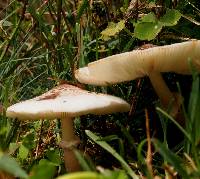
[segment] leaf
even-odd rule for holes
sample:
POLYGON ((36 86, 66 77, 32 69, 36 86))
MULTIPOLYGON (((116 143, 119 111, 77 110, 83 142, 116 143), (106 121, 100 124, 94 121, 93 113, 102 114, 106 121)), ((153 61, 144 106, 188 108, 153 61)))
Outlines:
POLYGON ((0 170, 1 170, 5 171, 13 175, 14 176, 23 178, 27 178, 28 176, 27 174, 19 165, 14 159, 7 155, 0 153, 0 170))
POLYGON ((116 135, 108 135, 110 136, 103 137, 102 136, 101 141, 103 140, 104 141, 108 141, 106 142, 114 140, 119 140, 120 138, 116 135))
POLYGON ((7 26, 8 27, 13 25, 10 21, 2 20, 0 20, 0 27, 7 26))
POLYGON ((56 179, 104 179, 101 175, 95 172, 85 171, 81 172, 77 172, 63 175, 64 176, 60 176, 56 179))
POLYGON ((172 9, 167 9, 166 14, 164 15, 160 18, 160 22, 161 22, 163 26, 172 26, 176 25, 179 20, 180 19, 182 15, 181 14, 178 10, 172 9))
POLYGON ((141 40, 151 40, 155 38, 164 26, 172 26, 177 24, 182 15, 181 14, 178 10, 171 9, 167 9, 166 14, 160 18, 160 20, 157 19, 154 13, 151 12, 141 18, 141 20, 135 24, 134 35, 135 37, 140 39, 141 40))
POLYGON ((28 179, 52 179, 55 173, 56 169, 55 165, 48 161, 49 160, 41 159, 38 165, 34 166, 31 172, 31 177, 28 179))
POLYGON ((128 179, 128 177, 124 171, 122 170, 113 171, 109 170, 103 170, 101 174, 97 173, 98 172, 87 171, 77 172, 68 174, 61 176, 60 176, 56 179, 128 179))
POLYGON ((116 151, 116 150, 109 145, 109 144, 104 141, 101 140, 101 138, 90 131, 89 130, 85 130, 85 131, 87 135, 88 136, 96 143, 99 145, 111 154, 120 162, 122 166, 127 172, 131 176, 135 179, 139 178, 126 162, 116 151))
POLYGON ((175 169, 182 177, 183 178, 189 178, 189 174, 188 176, 185 166, 184 168, 184 163, 181 158, 170 150, 163 144, 157 140, 156 141, 154 138, 153 143, 156 149, 164 158, 164 160, 171 164, 175 169))
POLYGON ((102 170, 101 173, 104 177, 101 179, 128 179, 128 177, 124 170, 116 170, 114 171, 106 169, 104 170, 102 170))
POLYGON ((102 36, 100 37, 104 40, 109 40, 111 36, 114 36, 122 30, 124 29, 125 25, 125 20, 122 20, 117 23, 111 22, 110 22, 107 28, 101 32, 102 36))
POLYGON ((11 155, 15 153, 15 151, 21 146, 17 143, 13 142, 14 143, 10 143, 9 148, 9 155, 11 155))
POLYGON ((19 152, 17 156, 21 159, 23 160, 27 158, 28 157, 29 149, 27 148, 22 144, 21 146, 20 144, 19 151, 19 152))
POLYGON ((60 153, 59 149, 54 149, 56 150, 48 150, 47 153, 47 157, 49 160, 50 161, 56 165, 56 166, 60 166, 61 162, 62 162, 61 159, 60 153))
POLYGON ((145 22, 141 22, 143 23, 137 23, 134 30, 134 35, 135 37, 140 39, 141 40, 151 40, 155 38, 161 30, 162 29, 162 25, 159 23, 145 22))
POLYGON ((157 19, 154 13, 152 12, 149 13, 141 18, 140 22, 154 22, 154 24, 157 20, 157 19))
POLYGON ((93 165, 91 161, 87 160, 87 159, 82 153, 77 150, 74 150, 74 153, 77 159, 78 160, 81 167, 84 171, 90 171, 95 170, 95 166, 93 165))
POLYGON ((23 140, 22 143, 24 146, 30 150, 34 148, 35 148, 35 139, 34 141, 35 137, 34 132, 31 132, 25 135, 23 140))

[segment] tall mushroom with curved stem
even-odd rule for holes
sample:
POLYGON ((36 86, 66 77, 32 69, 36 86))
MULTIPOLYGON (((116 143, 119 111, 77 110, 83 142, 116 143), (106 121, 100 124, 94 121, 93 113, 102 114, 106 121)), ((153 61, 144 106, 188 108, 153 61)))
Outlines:
POLYGON ((73 119, 78 116, 89 114, 94 114, 99 115, 108 114, 116 112, 126 112, 130 110, 130 105, 126 102, 120 98, 110 95, 91 92, 78 88, 78 87, 66 84, 58 86, 40 96, 36 97, 32 99, 17 103, 7 108, 6 113, 7 117, 15 118, 23 120, 49 119, 61 119, 62 135, 63 140, 62 145, 64 149, 64 155, 65 165, 69 172, 77 171, 81 168, 72 150, 79 142, 79 138, 75 134, 73 124, 73 119))
POLYGON ((158 46, 142 50, 134 50, 130 52, 123 53, 115 55, 89 63, 87 67, 80 68, 76 71, 75 75, 79 82, 88 84, 99 85, 106 85, 119 83, 121 82, 133 80, 140 77, 149 76, 151 82, 164 108, 167 108, 170 103, 172 107, 171 114, 175 116, 177 113, 180 106, 181 100, 181 96, 176 94, 172 93, 167 86, 161 75, 161 72, 175 72, 181 74, 189 74, 191 73, 189 64, 188 59, 190 58, 192 63, 197 70, 200 71, 200 40, 187 41, 187 42, 172 44, 173 45, 158 46))

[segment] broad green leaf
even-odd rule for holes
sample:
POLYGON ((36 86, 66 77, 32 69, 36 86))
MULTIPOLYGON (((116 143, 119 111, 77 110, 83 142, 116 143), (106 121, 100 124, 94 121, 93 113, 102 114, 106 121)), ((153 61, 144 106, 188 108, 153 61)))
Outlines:
POLYGON ((113 171, 109 170, 104 170, 101 174, 96 172, 89 171, 77 172, 68 174, 61 176, 60 176, 56 179, 128 179, 128 177, 124 171, 122 170, 113 171))
POLYGON ((101 175, 95 172, 85 171, 81 172, 77 172, 68 174, 61 176, 60 176, 56 179, 104 179, 101 175))
POLYGON ((151 40, 155 38, 164 26, 171 26, 176 25, 179 20, 181 17, 181 13, 177 10, 171 9, 167 9, 166 14, 160 18, 160 20, 157 19, 154 13, 151 12, 141 18, 141 20, 135 24, 134 35, 135 37, 140 39, 141 40, 151 40))
POLYGON ((167 9, 166 14, 164 15, 160 18, 160 22, 161 22, 163 26, 172 26, 176 25, 180 18, 181 18, 181 14, 178 10, 172 9, 167 9))
POLYGON ((9 154, 12 154, 10 155, 14 154, 14 153, 20 146, 20 144, 13 142, 14 143, 10 143, 9 146, 9 154))
POLYGON ((101 171, 101 174, 105 177, 102 179, 128 179, 128 177, 124 170, 116 170, 114 171, 106 169, 106 170, 101 171))
POLYGON ((15 158, 11 158, 10 156, 2 154, 1 152, 0 154, 0 170, 5 171, 13 175, 14 176, 23 178, 27 178, 29 176, 26 173, 19 165, 14 159, 15 158))
POLYGON ((40 160, 39 164, 33 167, 32 171, 31 172, 31 177, 28 179, 52 179, 54 175, 56 170, 56 166, 52 163, 47 160, 43 159, 41 160, 40 160))
POLYGON ((17 156, 21 159, 23 160, 27 158, 28 157, 29 149, 27 148, 22 144, 21 146, 20 144, 19 151, 19 152, 17 156))
POLYGON ((0 27, 7 26, 8 26, 8 27, 13 25, 10 21, 4 20, 0 20, 0 27))
POLYGON ((181 158, 170 150, 163 144, 157 140, 153 140, 153 143, 157 151, 163 156, 165 161, 171 164, 174 168, 179 174, 180 176, 181 174, 182 178, 189 178, 189 176, 186 169, 184 165, 184 163, 181 158))
POLYGON ((111 154, 120 162, 122 166, 127 172, 131 176, 135 179, 138 179, 139 178, 135 173, 130 167, 124 159, 117 153, 115 149, 110 146, 109 144, 104 141, 101 140, 101 137, 100 137, 96 135, 90 131, 89 130, 85 130, 86 133, 92 140, 103 148, 111 154))
POLYGON ((152 12, 149 13, 141 18, 140 22, 154 22, 154 24, 157 20, 157 19, 154 13, 152 12))
POLYGON ((110 38, 110 37, 114 36, 122 30, 124 29, 125 25, 125 20, 122 20, 117 23, 111 22, 110 22, 107 28, 101 32, 102 37, 100 37, 104 40, 109 40, 110 38))
POLYGON ((56 165, 57 166, 59 166, 60 165, 62 161, 61 160, 60 152, 59 149, 54 149, 56 150, 48 150, 47 152, 47 156, 49 160, 50 161, 56 165))
POLYGON ((34 132, 29 132, 31 133, 26 134, 22 142, 23 145, 30 150, 34 148, 35 148, 35 139, 34 141, 35 137, 34 132))
POLYGON ((151 40, 155 38, 161 30, 162 29, 162 25, 159 23, 143 22, 141 23, 137 23, 134 30, 134 35, 135 37, 140 39, 141 40, 151 40))

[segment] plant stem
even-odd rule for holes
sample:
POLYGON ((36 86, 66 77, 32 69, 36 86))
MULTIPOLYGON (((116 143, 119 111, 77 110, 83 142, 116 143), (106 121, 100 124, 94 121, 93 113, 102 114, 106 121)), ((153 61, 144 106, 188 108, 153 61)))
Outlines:
POLYGON ((153 174, 152 163, 152 157, 151 144, 151 140, 150 131, 149 118, 148 111, 146 108, 145 110, 146 126, 147 143, 147 152, 146 163, 148 171, 148 174, 147 174, 149 178, 153 178, 153 174))

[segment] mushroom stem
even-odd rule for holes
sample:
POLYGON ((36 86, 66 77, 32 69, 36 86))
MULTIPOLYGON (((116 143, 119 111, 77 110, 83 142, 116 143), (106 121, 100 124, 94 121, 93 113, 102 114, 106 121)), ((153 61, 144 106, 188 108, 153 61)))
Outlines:
POLYGON ((174 98, 173 93, 171 92, 163 79, 162 75, 158 72, 152 72, 149 74, 149 78, 154 89, 155 89, 156 93, 158 96, 160 100, 162 105, 166 108, 174 98))
POLYGON ((80 140, 78 138, 75 134, 73 124, 73 118, 64 118, 66 119, 61 119, 62 131, 62 139, 64 142, 63 149, 64 147, 64 156, 65 168, 66 168, 68 172, 73 172, 78 171, 80 170, 80 166, 78 160, 77 160, 73 151, 73 147, 74 147, 76 142, 80 140))
POLYGON ((151 72, 149 75, 149 77, 153 87, 155 90, 161 102, 161 105, 165 108, 163 109, 168 109, 170 106, 170 114, 174 117, 176 116, 180 107, 180 105, 182 101, 180 95, 179 95, 172 93, 168 87, 163 79, 162 75, 158 72, 151 72))

